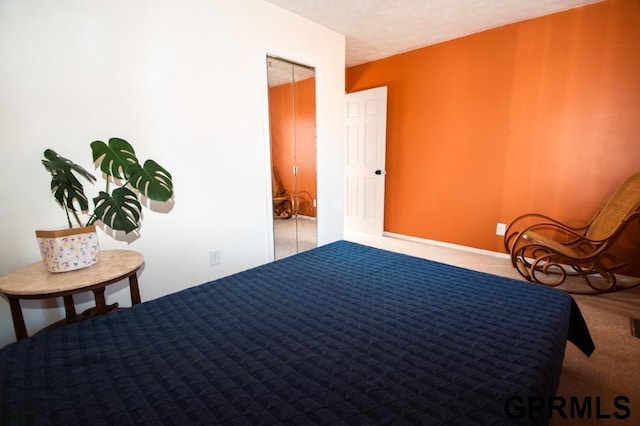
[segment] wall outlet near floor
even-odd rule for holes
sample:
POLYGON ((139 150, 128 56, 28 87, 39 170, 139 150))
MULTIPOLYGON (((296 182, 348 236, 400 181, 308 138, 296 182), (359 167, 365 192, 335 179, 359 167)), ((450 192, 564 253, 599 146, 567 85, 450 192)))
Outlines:
POLYGON ((506 224, 502 223, 497 223, 496 230, 496 235, 500 236, 504 236, 506 231, 506 224))
POLYGON ((209 252, 210 267, 211 266, 219 265, 221 262, 221 255, 220 250, 213 250, 209 252))

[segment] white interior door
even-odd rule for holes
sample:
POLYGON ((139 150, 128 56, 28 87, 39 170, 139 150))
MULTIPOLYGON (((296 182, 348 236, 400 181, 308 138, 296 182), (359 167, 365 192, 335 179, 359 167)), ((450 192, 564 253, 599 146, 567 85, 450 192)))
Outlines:
POLYGON ((384 221, 385 163, 386 143, 387 86, 346 94, 346 132, 345 175, 346 179, 345 222, 346 229, 382 236, 384 221))

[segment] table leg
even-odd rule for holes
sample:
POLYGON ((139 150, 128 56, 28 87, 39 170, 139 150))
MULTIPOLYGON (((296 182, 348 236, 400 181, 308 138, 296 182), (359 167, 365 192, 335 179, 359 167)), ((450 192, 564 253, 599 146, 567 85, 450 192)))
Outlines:
POLYGON ((76 313, 75 306, 72 295, 68 295, 70 296, 63 296, 64 302, 66 317, 66 319, 71 319, 75 318, 77 314, 76 313))
POLYGON ((10 305, 16 338, 18 340, 24 339, 28 337, 26 328, 24 320, 21 309, 20 302, 18 298, 8 297, 10 305))
POLYGON ((140 304, 141 302, 137 277, 137 272, 134 272, 129 278, 129 284, 131 297, 131 301, 132 305, 140 304))
POLYGON ((101 287, 93 290, 96 306, 95 307, 96 310, 95 315, 101 315, 107 313, 107 309, 105 295, 104 296, 105 291, 105 287, 101 287))

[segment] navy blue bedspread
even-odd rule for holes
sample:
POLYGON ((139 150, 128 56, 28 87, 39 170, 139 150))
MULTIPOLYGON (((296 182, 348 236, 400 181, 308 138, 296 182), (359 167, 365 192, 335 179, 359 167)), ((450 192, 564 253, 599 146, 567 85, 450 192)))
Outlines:
POLYGON ((346 242, 339 242, 84 322, 43 333, 10 345, 0 351, 0 425, 11 425, 246 424, 545 424, 544 414, 504 410, 507 402, 555 395, 570 327, 577 342, 583 341, 587 353, 592 343, 578 309, 568 294, 527 283, 476 272, 346 242))

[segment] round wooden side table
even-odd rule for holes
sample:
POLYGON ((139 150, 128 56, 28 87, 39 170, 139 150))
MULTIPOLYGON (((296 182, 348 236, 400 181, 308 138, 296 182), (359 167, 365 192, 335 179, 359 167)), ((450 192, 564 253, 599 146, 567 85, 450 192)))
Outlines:
POLYGON ((17 269, 0 278, 0 292, 9 299, 16 339, 20 340, 28 337, 19 299, 42 299, 63 297, 65 309, 66 318, 53 326, 75 322, 92 316, 105 314, 117 308, 118 304, 107 305, 104 294, 106 286, 128 278, 132 305, 141 303, 137 278, 137 271, 142 266, 144 259, 142 254, 131 250, 106 250, 100 252, 100 257, 97 263, 89 267, 68 272, 56 273, 48 272, 41 261, 17 269), (94 294, 96 307, 80 315, 76 313, 73 295, 91 290, 94 294))

